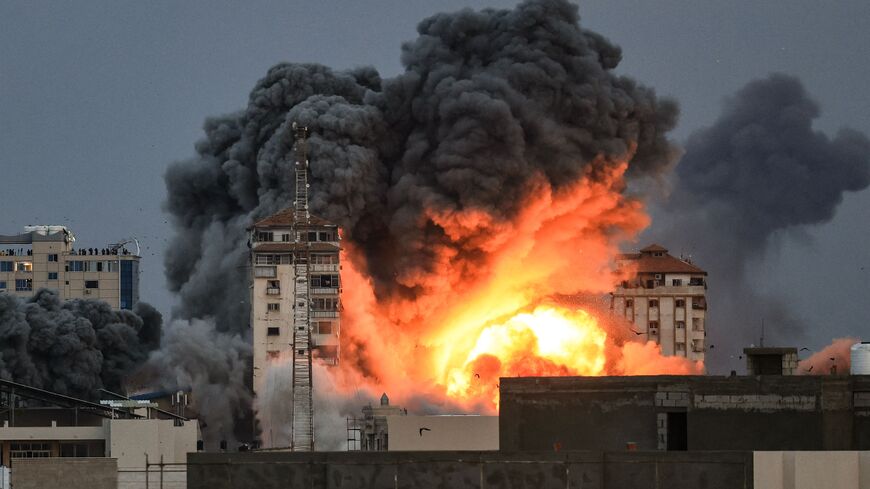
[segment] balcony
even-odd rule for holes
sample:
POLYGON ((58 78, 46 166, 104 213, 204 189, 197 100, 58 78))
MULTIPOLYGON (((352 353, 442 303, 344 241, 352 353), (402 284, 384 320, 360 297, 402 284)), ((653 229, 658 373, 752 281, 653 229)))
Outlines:
POLYGON ((661 285, 653 288, 637 287, 631 287, 627 288, 620 286, 616 288, 615 295, 629 297, 658 296, 703 296, 706 292, 704 286, 685 285, 677 286, 661 285))
POLYGON ((311 287, 311 295, 326 295, 337 296, 341 290, 338 288, 331 288, 315 287, 311 287))
POLYGON ((280 295, 280 288, 277 288, 271 287, 266 289, 266 294, 269 295, 280 295))
POLYGON ((310 311, 310 318, 339 318, 339 311, 310 311))

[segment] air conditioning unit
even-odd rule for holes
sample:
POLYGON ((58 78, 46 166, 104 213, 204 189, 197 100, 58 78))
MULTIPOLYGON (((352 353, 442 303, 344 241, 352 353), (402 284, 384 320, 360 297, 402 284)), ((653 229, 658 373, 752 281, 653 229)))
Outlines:
POLYGON ((661 280, 662 278, 662 274, 655 274, 655 279, 657 280, 661 280))

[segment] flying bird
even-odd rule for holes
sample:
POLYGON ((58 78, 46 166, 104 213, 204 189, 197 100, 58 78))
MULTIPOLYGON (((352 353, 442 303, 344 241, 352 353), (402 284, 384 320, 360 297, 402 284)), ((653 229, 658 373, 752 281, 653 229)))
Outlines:
POLYGON ((419 429, 419 434, 422 438, 423 432, 424 431, 430 431, 432 430, 426 427, 423 427, 419 429))
POLYGON ((635 333, 637 335, 642 335, 647 333, 645 333, 636 331, 636 330, 629 328, 631 332, 635 333))
POLYGON ((807 372, 811 372, 812 371, 814 366, 811 365, 807 371, 807 372))

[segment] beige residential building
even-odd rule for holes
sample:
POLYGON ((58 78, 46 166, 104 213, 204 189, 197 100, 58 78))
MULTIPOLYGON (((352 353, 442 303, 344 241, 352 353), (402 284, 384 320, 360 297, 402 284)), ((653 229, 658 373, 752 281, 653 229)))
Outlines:
POLYGON ((74 247, 76 239, 73 233, 64 226, 26 226, 23 233, 18 235, 0 235, 0 292, 28 298, 41 288, 56 290, 63 299, 87 298, 105 301, 116 309, 131 309, 139 298, 139 250, 131 251, 126 248, 126 243, 113 244, 100 248, 86 248, 78 249, 74 247))
POLYGON ((638 339, 654 341, 659 344, 663 355, 685 357, 690 359, 703 361, 705 357, 706 317, 706 272, 688 260, 671 256, 664 247, 653 244, 636 253, 620 255, 618 262, 619 268, 628 270, 632 277, 622 282, 613 293, 611 308, 615 314, 623 316, 632 323, 638 339))
POLYGON ((301 352, 294 352, 294 322, 298 319, 295 312, 307 317, 310 330, 312 360, 333 364, 339 361, 340 314, 339 237, 338 226, 313 216, 304 224, 294 224, 294 208, 289 208, 256 223, 251 229, 252 297, 251 318, 254 352, 253 386, 256 393, 271 362, 288 361, 301 352), (296 287, 299 277, 296 270, 304 270, 307 276, 308 293, 297 303, 296 287))

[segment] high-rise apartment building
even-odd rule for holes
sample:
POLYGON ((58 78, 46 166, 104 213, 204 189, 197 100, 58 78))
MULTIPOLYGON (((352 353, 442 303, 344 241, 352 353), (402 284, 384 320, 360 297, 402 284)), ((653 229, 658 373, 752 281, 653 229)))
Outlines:
POLYGON ((131 309, 139 298, 139 251, 131 252, 125 247, 126 243, 111 244, 101 248, 90 248, 76 249, 74 245, 76 238, 70 230, 63 226, 26 226, 22 235, 0 235, 0 293, 14 294, 20 297, 31 297, 35 291, 44 288, 56 290, 63 299, 87 298, 105 301, 116 309, 131 309))
POLYGON ((313 360, 335 365, 339 359, 340 313, 339 239, 338 226, 311 215, 307 223, 294 223, 294 208, 289 208, 255 223, 251 230, 252 298, 251 323, 253 330, 254 362, 254 388, 256 393, 270 361, 287 361, 300 352, 294 352, 294 325, 297 313, 308 316, 310 332, 310 346, 313 360), (301 273, 307 273, 308 300, 297 302, 296 286, 301 273))
POLYGON ((615 314, 623 316, 633 324, 635 333, 639 339, 654 341, 659 344, 663 355, 685 357, 690 359, 703 361, 705 356, 706 316, 706 272, 686 259, 677 258, 668 254, 668 250, 661 246, 653 244, 636 253, 619 255, 618 266, 631 277, 622 282, 613 293, 611 308, 615 314))

